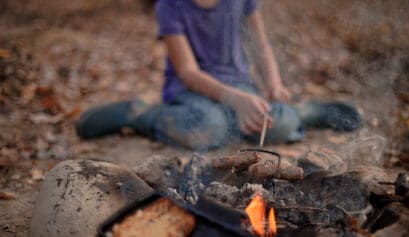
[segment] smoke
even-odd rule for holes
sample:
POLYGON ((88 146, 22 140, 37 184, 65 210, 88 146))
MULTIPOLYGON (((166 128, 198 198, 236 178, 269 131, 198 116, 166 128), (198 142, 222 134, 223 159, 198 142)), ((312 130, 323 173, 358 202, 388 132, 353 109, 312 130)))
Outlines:
POLYGON ((365 134, 360 134, 357 138, 353 140, 346 146, 345 145, 344 151, 347 155, 347 166, 349 170, 356 168, 358 166, 363 166, 372 165, 382 167, 384 163, 384 158, 383 154, 387 144, 387 141, 385 137, 366 131, 365 134))
MULTIPOLYGON (((384 161, 384 152, 390 144, 390 140, 394 136, 393 129, 398 122, 398 102, 392 89, 394 81, 402 72, 409 53, 409 42, 406 37, 409 33, 408 16, 409 1, 367 1, 363 0, 355 1, 327 1, 317 0, 313 1, 277 0, 263 2, 262 11, 268 34, 278 62, 280 66, 281 75, 285 85, 301 99, 311 99, 327 101, 340 100, 352 103, 358 107, 361 114, 364 119, 363 128, 352 135, 346 147, 340 147, 348 154, 348 167, 364 164, 382 165, 384 161)), ((257 52, 250 42, 247 48, 251 56, 250 61, 255 64, 254 56, 257 52)))

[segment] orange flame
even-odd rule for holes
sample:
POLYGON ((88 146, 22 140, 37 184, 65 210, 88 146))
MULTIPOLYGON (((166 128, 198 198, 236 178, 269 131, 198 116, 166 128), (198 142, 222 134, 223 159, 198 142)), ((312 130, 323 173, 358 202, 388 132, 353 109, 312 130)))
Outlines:
POLYGON ((255 196, 246 208, 245 211, 248 215, 254 232, 260 236, 264 237, 265 231, 265 203, 261 196, 257 194, 255 196))
POLYGON ((275 236, 277 232, 275 216, 273 207, 270 210, 268 216, 268 224, 266 221, 266 204, 260 194, 256 194, 252 200, 246 208, 245 211, 248 215, 253 230, 259 237, 264 237, 269 236, 267 237, 275 236))
POLYGON ((268 225, 269 223, 269 229, 271 233, 270 237, 271 236, 276 236, 277 232, 276 222, 274 209, 272 207, 269 212, 268 221, 269 221, 268 225))

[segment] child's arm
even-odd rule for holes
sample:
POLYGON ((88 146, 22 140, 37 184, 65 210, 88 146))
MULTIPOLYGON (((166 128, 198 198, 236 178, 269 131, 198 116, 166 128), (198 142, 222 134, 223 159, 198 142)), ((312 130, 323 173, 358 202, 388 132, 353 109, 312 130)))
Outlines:
POLYGON ((255 95, 243 92, 233 87, 224 84, 220 82, 207 73, 201 70, 198 65, 186 36, 182 35, 170 35, 164 37, 165 42, 171 62, 179 77, 189 89, 193 91, 230 106, 236 111, 238 118, 241 131, 247 134, 250 134, 254 132, 260 132, 262 129, 264 115, 269 113, 270 108, 268 102, 260 97, 255 95))
POLYGON ((264 79, 265 85, 267 89, 268 98, 271 100, 288 100, 291 95, 290 93, 282 83, 281 78, 276 60, 275 60, 273 51, 269 43, 264 24, 259 10, 255 10, 252 14, 247 17, 247 22, 250 29, 254 34, 257 47, 258 48, 257 53, 258 58, 257 63, 264 79))

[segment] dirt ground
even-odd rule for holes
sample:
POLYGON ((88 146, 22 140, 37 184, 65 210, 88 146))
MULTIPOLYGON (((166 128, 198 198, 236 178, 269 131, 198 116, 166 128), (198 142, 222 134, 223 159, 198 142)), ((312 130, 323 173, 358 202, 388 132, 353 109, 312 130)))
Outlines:
MULTIPOLYGON (((0 215, 0 236, 27 236, 29 228, 31 211, 43 177, 55 164, 68 159, 92 159, 111 162, 128 167, 135 166, 155 154, 190 157, 193 152, 172 147, 137 136, 128 132, 91 141, 80 140, 75 133, 74 124, 80 113, 90 106, 137 97, 141 98, 150 103, 160 103, 160 90, 162 86, 165 50, 162 43, 156 39, 157 29, 153 10, 140 1, 128 0, 47 1, 43 0, 16 1, 6 1, 0 12, 0 215)), ((321 0, 301 1, 276 0, 264 2, 262 9, 269 35, 280 66, 283 80, 294 95, 293 102, 310 99, 323 100, 342 100, 355 104, 364 118, 364 125, 360 130, 350 133, 338 133, 331 131, 308 131, 304 142, 288 145, 277 145, 269 147, 282 153, 285 158, 296 159, 313 147, 326 146, 347 152, 352 166, 372 161, 389 169, 404 169, 409 166, 409 160, 403 159, 409 130, 409 106, 395 96, 393 85, 397 78, 409 78, 404 68, 409 59, 409 14, 409 2, 404 0, 388 1, 345 0, 325 1, 321 0)), ((250 144, 240 144, 227 148, 208 152, 207 156, 216 156, 233 152, 250 144)))

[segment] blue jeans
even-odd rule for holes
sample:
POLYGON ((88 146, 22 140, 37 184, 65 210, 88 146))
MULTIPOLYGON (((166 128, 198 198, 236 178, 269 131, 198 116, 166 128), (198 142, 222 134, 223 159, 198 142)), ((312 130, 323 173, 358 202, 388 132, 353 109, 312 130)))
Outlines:
MULTIPOLYGON (((177 96, 174 101, 161 107, 158 113, 153 126, 153 132, 155 138, 164 142, 197 150, 205 150, 243 141, 258 142, 260 134, 256 134, 249 136, 244 135, 240 131, 235 113, 230 107, 216 102, 208 98, 192 92, 186 91, 177 96)), ((296 110, 282 103, 271 103, 271 115, 274 120, 273 127, 266 132, 265 144, 281 143, 286 142, 294 142, 300 140, 304 137, 304 128, 296 110)), ((252 86, 248 85, 236 85, 238 89, 251 93, 258 94, 257 90, 252 86)))

